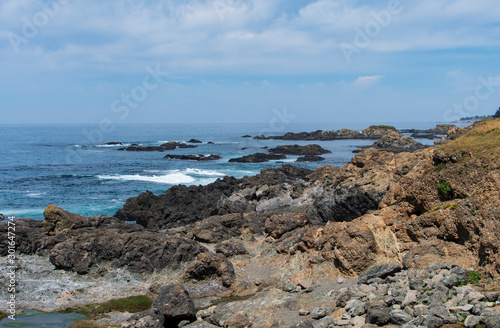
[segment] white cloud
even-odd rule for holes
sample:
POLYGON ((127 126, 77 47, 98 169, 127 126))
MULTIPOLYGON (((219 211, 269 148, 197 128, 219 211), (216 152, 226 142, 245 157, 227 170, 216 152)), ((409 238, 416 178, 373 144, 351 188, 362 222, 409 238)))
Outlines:
POLYGON ((371 86, 378 83, 384 76, 380 75, 373 75, 369 76, 361 76, 357 78, 357 79, 350 83, 350 85, 357 87, 366 87, 371 86))

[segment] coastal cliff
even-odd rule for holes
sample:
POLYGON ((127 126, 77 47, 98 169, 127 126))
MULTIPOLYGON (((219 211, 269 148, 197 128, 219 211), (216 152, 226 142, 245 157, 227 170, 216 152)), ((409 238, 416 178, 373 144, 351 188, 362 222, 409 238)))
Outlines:
MULTIPOLYGON (((21 219, 17 221, 22 242, 17 249, 21 257, 48 259, 55 269, 95 278, 104 282, 126 271, 138 282, 130 288, 129 294, 149 292, 159 292, 162 285, 168 282, 180 284, 194 300, 200 322, 189 326, 262 327, 315 327, 321 320, 326 328, 347 319, 346 326, 381 325, 391 323, 400 327, 415 319, 414 325, 439 327, 449 321, 458 322, 459 316, 472 316, 487 327, 494 327, 487 310, 495 305, 480 303, 500 300, 491 293, 475 303, 484 305, 478 313, 451 310, 473 302, 472 290, 462 291, 467 270, 477 272, 482 278, 475 283, 484 290, 499 290, 500 272, 500 120, 486 119, 466 128, 449 129, 445 138, 434 147, 407 152, 389 152, 369 147, 355 155, 349 163, 341 167, 325 166, 313 171, 286 165, 278 169, 267 169, 255 176, 238 179, 226 177, 206 186, 175 186, 158 196, 148 192, 129 199, 114 217, 83 217, 53 206, 46 208, 44 221, 21 219), (444 311, 446 315, 428 314, 421 307, 426 301, 429 311, 444 311), (366 277, 374 267, 389 273, 366 277), (354 305, 356 299, 364 302, 363 311, 354 305), (456 278, 452 283, 443 280, 447 274, 456 278), (415 301, 404 301, 415 294, 415 301), (219 302, 230 297, 235 301, 219 302)), ((57 285, 53 303, 61 305, 70 298, 67 290, 57 285)), ((139 316, 131 319, 128 327, 138 327, 139 316)), ((0 255, 7 256, 7 244, 1 243, 0 255)), ((40 308, 51 309, 47 303, 40 303, 40 308)), ((7 224, 0 224, 0 230, 5 233, 7 224)), ((159 315, 148 311, 143 317, 159 315)), ((72 300, 71 305, 86 305, 72 300)))

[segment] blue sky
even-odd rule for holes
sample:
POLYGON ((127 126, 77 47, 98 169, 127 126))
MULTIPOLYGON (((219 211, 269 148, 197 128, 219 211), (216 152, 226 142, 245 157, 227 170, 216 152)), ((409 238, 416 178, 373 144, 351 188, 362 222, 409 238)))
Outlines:
POLYGON ((98 123, 104 121, 113 123, 268 122, 277 109, 293 114, 295 122, 375 122, 448 121, 464 116, 492 114, 500 104, 500 13, 494 0, 409 0, 367 1, 344 0, 115 0, 1 0, 0 7, 0 123, 98 123))

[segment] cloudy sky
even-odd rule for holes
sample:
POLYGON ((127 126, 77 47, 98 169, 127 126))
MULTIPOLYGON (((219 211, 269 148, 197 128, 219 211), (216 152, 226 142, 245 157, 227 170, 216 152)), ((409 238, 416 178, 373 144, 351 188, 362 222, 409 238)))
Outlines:
POLYGON ((500 106, 500 13, 496 0, 373 0, 15 0, 0 0, 0 123, 97 123, 105 119, 117 123, 242 122, 267 122, 276 110, 286 109, 297 122, 371 122, 448 121, 464 116, 491 114, 500 106))

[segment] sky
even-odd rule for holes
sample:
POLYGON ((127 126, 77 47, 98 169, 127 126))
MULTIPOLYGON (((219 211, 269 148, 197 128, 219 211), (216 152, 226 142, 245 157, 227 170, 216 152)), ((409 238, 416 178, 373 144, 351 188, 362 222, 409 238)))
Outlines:
POLYGON ((14 0, 0 0, 0 124, 37 123, 84 123, 101 124, 140 123, 205 123, 268 122, 281 115, 292 122, 448 122, 465 116, 492 115, 500 105, 500 13, 497 0, 373 0, 14 0))

